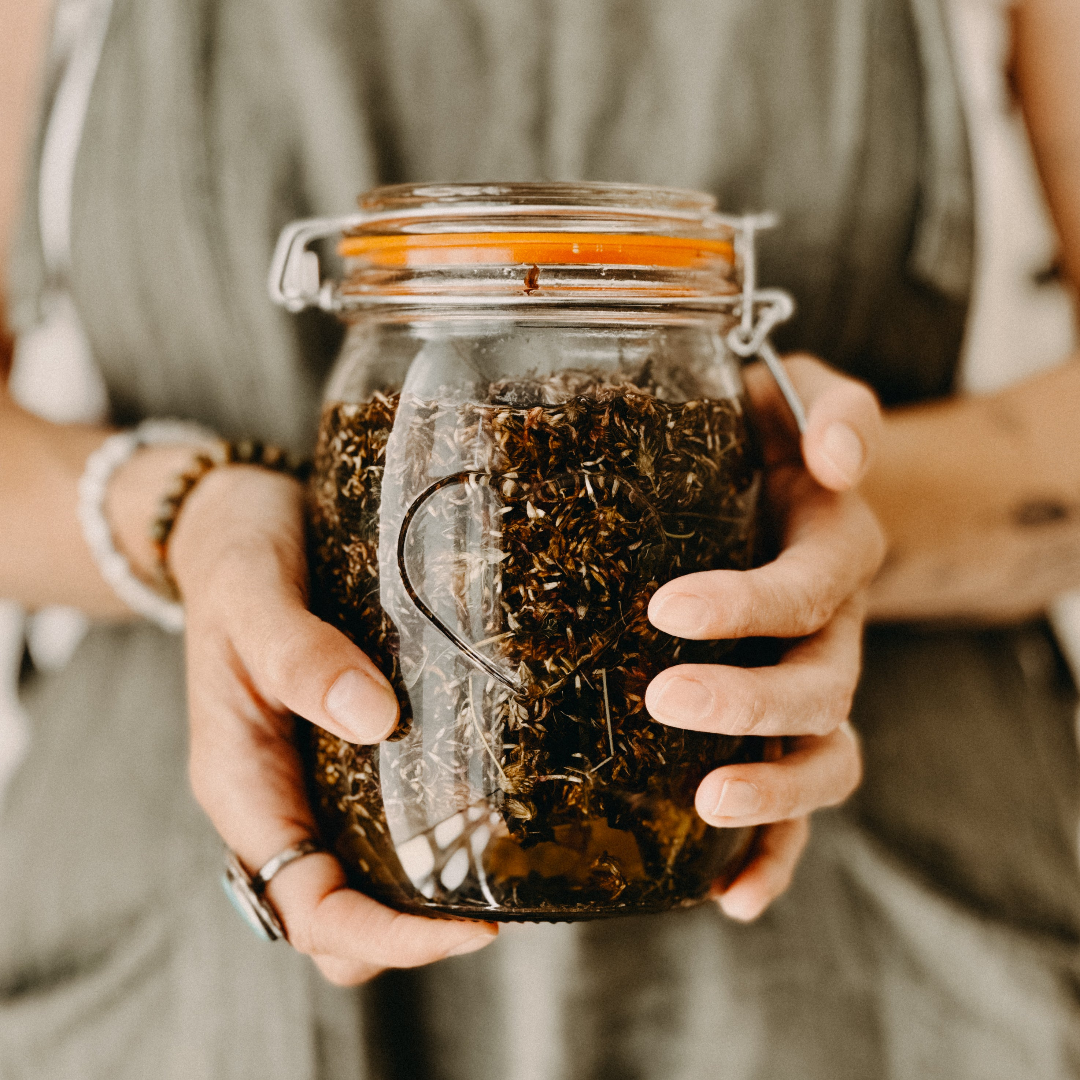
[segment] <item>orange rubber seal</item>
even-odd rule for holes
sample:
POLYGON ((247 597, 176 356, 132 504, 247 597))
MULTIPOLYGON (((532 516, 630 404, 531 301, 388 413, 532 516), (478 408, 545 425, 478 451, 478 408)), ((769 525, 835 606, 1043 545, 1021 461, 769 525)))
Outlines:
POLYGON ((344 237, 339 246, 340 255, 347 258, 363 259, 369 266, 383 268, 414 268, 479 264, 596 264, 690 269, 714 264, 719 259, 731 264, 734 258, 733 244, 727 240, 636 234, 530 232, 485 232, 475 233, 356 235, 344 237))

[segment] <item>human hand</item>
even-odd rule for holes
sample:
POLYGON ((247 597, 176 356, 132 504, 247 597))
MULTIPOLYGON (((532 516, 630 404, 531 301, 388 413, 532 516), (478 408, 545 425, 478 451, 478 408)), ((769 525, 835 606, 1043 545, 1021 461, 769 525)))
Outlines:
MULTIPOLYGON (((185 602, 190 733, 190 775, 195 795, 226 843, 252 873, 281 850, 318 833, 306 795, 301 763, 291 737, 296 714, 353 743, 375 743, 388 736, 397 721, 398 705, 392 688, 372 662, 340 632, 310 613, 306 605, 306 566, 300 485, 286 477, 249 466, 227 466, 209 472, 186 500, 170 540, 169 564, 185 602)), ((396 912, 347 887, 341 866, 331 854, 318 852, 289 864, 270 882, 266 893, 280 915, 291 945, 310 956, 330 981, 346 986, 365 981, 386 967, 410 967, 478 949, 495 938, 496 927, 476 921, 429 919, 396 912)))
POLYGON ((775 737, 776 760, 725 766, 710 773, 697 789, 696 808, 702 819, 715 826, 762 826, 751 862, 716 898, 727 915, 745 921, 757 917, 788 885, 808 837, 808 816, 814 809, 843 802, 862 777, 859 745, 848 718, 859 671, 866 588, 884 559, 885 539, 873 513, 854 489, 866 470, 880 437, 881 415, 872 391, 810 357, 797 355, 784 362, 808 412, 802 442, 775 383, 760 363, 747 368, 746 379, 766 457, 765 487, 770 511, 776 515, 783 547, 776 559, 753 571, 708 571, 679 577, 656 590, 648 614, 656 628, 689 639, 731 639, 757 636, 799 639, 775 666, 750 669, 719 665, 678 665, 659 674, 647 689, 646 704, 653 719, 678 727, 729 734, 775 737))

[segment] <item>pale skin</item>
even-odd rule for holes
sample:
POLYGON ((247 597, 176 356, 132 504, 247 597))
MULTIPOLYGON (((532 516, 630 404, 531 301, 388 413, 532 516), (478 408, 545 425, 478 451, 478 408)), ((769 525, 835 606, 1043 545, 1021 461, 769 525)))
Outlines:
MULTIPOLYGON (((764 419, 775 414, 768 472, 771 499, 784 523, 786 547, 774 562, 751 572, 716 572, 675 580, 656 592, 650 612, 656 626, 687 637, 781 636, 806 638, 774 668, 748 671, 729 667, 671 668, 650 685, 648 701, 657 720, 708 730, 791 736, 791 752, 777 761, 726 767, 705 778, 696 798, 700 815, 716 825, 765 824, 756 858, 718 900, 736 918, 753 918, 786 887, 807 835, 807 814, 845 799, 861 775, 857 742, 846 720, 857 676, 863 596, 883 553, 882 533, 864 501, 851 490, 864 471, 881 425, 872 393, 807 357, 788 363, 811 416, 801 453, 768 380, 751 375, 750 384, 764 419), (693 716, 675 679, 692 674, 709 701, 693 716)), ((216 469, 194 489, 179 517, 170 546, 170 564, 186 603, 192 783, 196 796, 226 841, 252 869, 314 829, 290 735, 296 714, 354 742, 377 742, 393 730, 397 703, 382 674, 350 641, 307 611, 300 487, 294 481, 250 466, 216 469)), ((0 449, 6 465, 0 483, 0 590, 32 606, 64 600, 102 618, 124 615, 77 536, 74 489, 87 453, 106 436, 104 430, 50 425, 19 410, 8 399, 0 408, 0 449)), ((412 966, 483 946, 496 931, 484 923, 439 921, 398 914, 349 889, 334 858, 322 854, 297 861, 269 889, 295 947, 311 955, 334 982, 357 983, 387 966, 412 966)), ((147 530, 160 492, 192 456, 188 447, 144 450, 115 475, 107 506, 118 542, 144 574, 153 566, 147 530)))
MULTIPOLYGON (((1007 509, 1032 497, 1032 479, 1072 504, 1080 498, 1080 448, 1073 432, 1080 388, 1077 362, 990 399, 963 399, 895 413, 883 425, 871 393, 808 357, 788 361, 811 420, 800 449, 769 381, 754 371, 748 377, 767 435, 770 493, 784 527, 781 557, 756 571, 695 574, 666 584, 651 601, 650 617, 659 628, 688 637, 778 636, 802 639, 775 668, 748 671, 727 667, 672 669, 657 677, 647 692, 650 712, 660 722, 712 731, 787 736, 787 752, 780 760, 718 769, 703 781, 696 800, 699 813, 714 825, 765 824, 755 859, 718 899, 729 916, 753 919, 786 887, 805 843, 810 812, 844 800, 860 779, 859 747, 847 719, 858 670, 861 627, 867 603, 878 616, 1008 619, 1042 609, 1056 592, 1080 581, 1075 565, 1002 590, 1001 562, 1038 559, 1043 540, 1029 529, 1005 529, 1004 547, 991 560, 980 542, 999 535, 1007 509), (1021 417, 1009 452, 995 439, 963 437, 996 409, 1021 417), (965 587, 944 591, 933 569, 943 560, 959 561, 965 587), (890 551, 889 575, 872 584, 886 545, 868 500, 884 523, 890 551), (1047 445, 1057 457, 1048 470, 1047 445)), ((232 467, 215 470, 195 490, 180 515, 169 558, 187 607, 192 782, 197 797, 226 841, 251 869, 314 829, 290 736, 294 713, 356 742, 376 742, 391 731, 398 707, 385 680, 355 645, 307 612, 298 484, 252 468, 232 467)), ((0 400, 0 592, 28 606, 68 602, 104 620, 128 615, 102 579, 81 540, 75 516, 75 486, 87 455, 108 435, 104 429, 53 426, 23 413, 4 395, 0 400)), ((494 938, 495 928, 484 923, 432 920, 398 914, 345 887, 341 869, 329 855, 311 855, 289 866, 269 888, 295 947, 311 955, 328 979, 345 984, 361 982, 387 966, 412 966, 480 948, 494 938)), ((1073 60, 1080 48, 1080 24, 1074 0, 1030 0, 1018 21, 1017 79, 1063 240, 1067 272, 1080 270, 1080 75, 1073 60)), ((191 457, 184 447, 143 451, 113 479, 107 508, 118 542, 144 574, 153 561, 146 533, 161 494, 191 457)))
MULTIPOLYGON (((890 538, 888 561, 870 593, 869 616, 873 619, 947 619, 990 623, 1011 621, 1040 614, 1057 593, 1080 585, 1080 380, 1080 354, 1055 369, 992 395, 963 397, 888 413, 881 450, 862 488, 890 538)), ((1024 0, 1014 11, 1012 76, 1059 238, 1061 271, 1076 290, 1080 283, 1080 39, 1080 5, 1073 0, 1024 0)))

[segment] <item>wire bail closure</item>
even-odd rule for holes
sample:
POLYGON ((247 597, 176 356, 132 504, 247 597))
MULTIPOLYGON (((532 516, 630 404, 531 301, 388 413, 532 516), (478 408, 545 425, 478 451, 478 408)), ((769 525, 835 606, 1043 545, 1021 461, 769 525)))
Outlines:
MULTIPOLYGON (((706 220, 733 228, 736 254, 742 266, 742 290, 737 306, 739 322, 727 335, 726 344, 737 355, 746 359, 757 355, 765 363, 793 415, 800 435, 806 430, 806 412, 802 402, 769 338, 773 329, 793 316, 795 306, 792 297, 784 289, 757 288, 756 235, 758 231, 774 227, 779 221, 774 213, 734 215, 709 214, 706 220)), ((332 280, 322 281, 319 255, 308 248, 312 243, 370 223, 386 214, 359 213, 337 217, 313 218, 294 222, 284 228, 279 237, 269 270, 268 289, 271 301, 293 314, 314 306, 329 312, 338 312, 342 305, 332 280)), ((466 208, 458 206, 452 209, 459 216, 466 208)))
POLYGON ((746 359, 757 355, 766 364, 793 416, 800 435, 806 430, 805 408, 768 336, 775 327, 792 317, 795 307, 793 299, 786 291, 774 288, 757 289, 756 234, 759 230, 775 227, 779 220, 774 213, 733 217, 716 215, 735 230, 735 249, 742 266, 742 290, 739 306, 739 323, 727 334, 726 343, 733 352, 746 359))

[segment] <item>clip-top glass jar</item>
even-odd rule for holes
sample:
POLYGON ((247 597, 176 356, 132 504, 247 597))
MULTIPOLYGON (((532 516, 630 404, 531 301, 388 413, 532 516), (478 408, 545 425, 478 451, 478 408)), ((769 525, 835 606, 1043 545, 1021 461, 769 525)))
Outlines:
POLYGON ((313 610, 348 634, 385 672, 399 696, 402 720, 390 742, 356 747, 314 727, 306 735, 311 792, 325 840, 342 860, 351 884, 399 910, 505 920, 562 920, 659 910, 697 902, 745 861, 754 831, 710 828, 694 812, 694 790, 713 767, 761 757, 763 740, 685 731, 653 722, 643 701, 649 680, 673 663, 730 661, 730 644, 681 641, 655 630, 647 619, 647 602, 660 583, 693 571, 751 566, 762 468, 747 415, 739 358, 726 343, 741 303, 736 228, 700 193, 624 185, 502 184, 382 187, 363 197, 354 219, 298 223, 283 234, 271 279, 276 298, 294 311, 312 302, 337 312, 349 327, 325 400, 313 475, 310 532, 313 610), (323 283, 309 241, 340 231, 344 278, 323 283))

